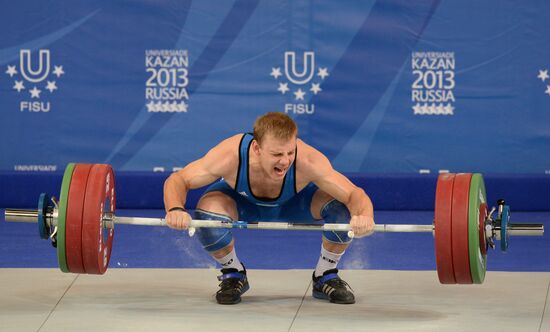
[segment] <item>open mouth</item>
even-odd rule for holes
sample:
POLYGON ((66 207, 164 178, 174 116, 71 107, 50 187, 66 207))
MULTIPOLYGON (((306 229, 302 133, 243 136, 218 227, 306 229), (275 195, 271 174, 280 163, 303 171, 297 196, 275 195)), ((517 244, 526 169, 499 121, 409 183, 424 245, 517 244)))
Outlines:
POLYGON ((277 175, 280 176, 284 175, 286 171, 286 168, 284 168, 274 167, 274 170, 277 175))

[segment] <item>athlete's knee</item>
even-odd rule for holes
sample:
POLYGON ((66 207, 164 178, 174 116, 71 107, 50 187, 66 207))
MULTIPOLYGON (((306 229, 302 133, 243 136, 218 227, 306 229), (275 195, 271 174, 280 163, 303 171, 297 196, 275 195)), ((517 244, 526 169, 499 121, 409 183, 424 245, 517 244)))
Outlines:
MULTIPOLYGON (((196 234, 204 249, 210 252, 215 252, 228 246, 234 238, 230 229, 222 228, 197 228, 196 234)), ((234 220, 230 216, 218 213, 206 211, 201 209, 196 209, 194 215, 195 219, 208 220, 214 220, 230 222, 234 220)))
POLYGON ((228 216, 234 220, 238 219, 236 205, 235 201, 227 195, 221 192, 217 191, 212 191, 214 192, 209 192, 202 196, 197 205, 197 209, 210 212, 228 216))
MULTIPOLYGON (((326 223, 333 223, 346 224, 350 222, 351 216, 349 211, 347 207, 342 203, 335 199, 328 201, 322 208, 321 211, 321 216, 326 223)), ((323 234, 324 238, 331 242, 335 243, 344 244, 350 243, 352 239, 348 236, 346 231, 324 231, 323 234)))

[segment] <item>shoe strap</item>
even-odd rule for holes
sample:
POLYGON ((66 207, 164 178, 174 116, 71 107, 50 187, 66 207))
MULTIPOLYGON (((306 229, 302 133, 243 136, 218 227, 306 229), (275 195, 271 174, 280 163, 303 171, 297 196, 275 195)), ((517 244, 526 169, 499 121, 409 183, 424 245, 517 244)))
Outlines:
POLYGON ((216 278, 220 281, 221 281, 232 278, 242 279, 241 280, 245 277, 243 273, 237 272, 229 272, 231 273, 226 273, 221 275, 216 278))
POLYGON ((323 284, 330 280, 338 278, 339 280, 339 277, 337 273, 330 273, 326 275, 323 275, 318 281, 318 283, 323 284))

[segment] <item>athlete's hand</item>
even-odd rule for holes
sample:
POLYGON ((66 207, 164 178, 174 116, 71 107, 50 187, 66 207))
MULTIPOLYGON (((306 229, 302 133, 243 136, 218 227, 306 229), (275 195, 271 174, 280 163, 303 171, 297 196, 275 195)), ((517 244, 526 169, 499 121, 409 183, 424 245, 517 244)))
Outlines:
POLYGON ((191 218, 190 214, 185 211, 178 210, 174 210, 166 213, 165 219, 168 226, 173 229, 188 229, 192 218, 191 218))
POLYGON ((375 225, 373 217, 361 215, 357 215, 351 217, 350 223, 351 229, 353 232, 355 238, 359 238, 370 235, 374 232, 374 225, 375 225))

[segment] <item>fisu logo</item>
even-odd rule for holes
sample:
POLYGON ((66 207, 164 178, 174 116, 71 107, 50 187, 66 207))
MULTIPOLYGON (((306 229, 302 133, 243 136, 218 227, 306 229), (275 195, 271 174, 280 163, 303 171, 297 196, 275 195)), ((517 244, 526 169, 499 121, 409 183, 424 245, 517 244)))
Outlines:
POLYGON ((39 112, 48 112, 52 109, 49 101, 39 101, 46 97, 42 94, 44 90, 48 90, 50 95, 58 89, 57 82, 61 76, 65 74, 62 66, 54 66, 53 72, 51 69, 51 57, 50 50, 44 49, 39 49, 37 58, 33 58, 31 50, 27 49, 20 49, 19 68, 15 65, 8 65, 5 73, 14 80, 12 88, 19 94, 24 93, 26 89, 30 95, 30 100, 20 102, 20 111, 39 112), (50 74, 56 76, 50 80, 50 74), (18 76, 20 73, 21 77, 18 76))
POLYGON ((297 72, 296 57, 296 52, 285 52, 285 74, 288 80, 295 84, 302 85, 308 83, 312 78, 314 74, 315 60, 315 56, 313 52, 304 52, 303 59, 303 69, 301 72, 297 72))
POLYGON ((294 102, 285 104, 284 109, 285 113, 302 114, 313 114, 315 110, 315 105, 311 103, 306 103, 306 100, 321 92, 321 82, 329 75, 327 67, 316 67, 316 54, 312 51, 308 51, 304 52, 300 55, 293 51, 286 51, 284 54, 284 76, 280 67, 273 67, 270 74, 278 82, 278 86, 277 90, 283 95, 291 96, 294 102))
POLYGON ((30 50, 20 50, 20 70, 23 77, 28 81, 34 83, 38 83, 42 81, 46 78, 50 71, 50 50, 39 50, 39 59, 38 70, 34 71, 31 61, 31 54, 30 50))

